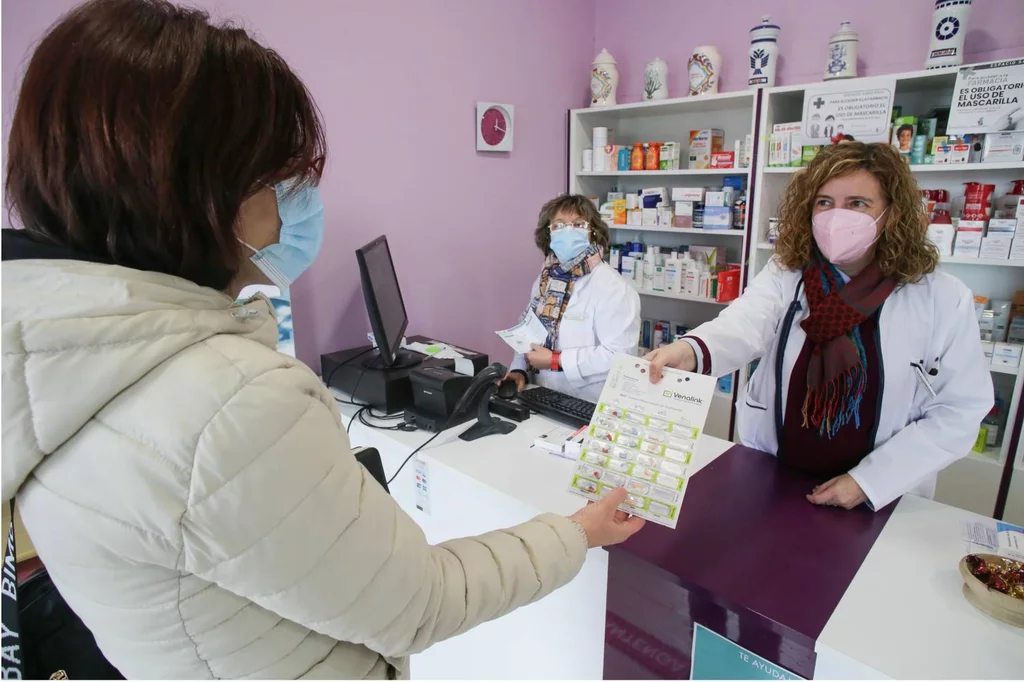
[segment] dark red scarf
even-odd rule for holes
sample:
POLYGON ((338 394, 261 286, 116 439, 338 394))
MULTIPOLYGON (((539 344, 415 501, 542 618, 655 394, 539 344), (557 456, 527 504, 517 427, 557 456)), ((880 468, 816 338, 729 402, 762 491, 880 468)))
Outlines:
POLYGON ((817 429, 822 436, 833 437, 840 427, 853 420, 858 427, 860 422, 859 408, 867 385, 867 359, 858 326, 878 310, 896 287, 896 281, 882 273, 874 262, 845 284, 839 270, 830 263, 815 259, 805 271, 803 281, 809 305, 809 316, 800 323, 814 345, 807 370, 807 392, 802 410, 804 427, 817 429))

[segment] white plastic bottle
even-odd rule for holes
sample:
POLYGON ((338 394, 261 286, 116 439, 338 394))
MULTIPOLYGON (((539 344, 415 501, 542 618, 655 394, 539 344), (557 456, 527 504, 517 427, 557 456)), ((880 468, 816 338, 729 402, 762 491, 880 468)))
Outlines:
POLYGON ((665 292, 678 296, 681 292, 682 281, 681 272, 682 261, 679 258, 677 253, 674 251, 666 261, 664 266, 665 276, 665 292))
POLYGON ((656 292, 666 292, 666 279, 665 266, 656 264, 654 270, 652 285, 652 290, 656 292))
POLYGON ((696 296, 699 282, 699 271, 696 263, 692 260, 688 262, 685 278, 684 294, 688 296, 696 296))
POLYGON ((657 264, 655 246, 649 246, 644 262, 644 268, 642 284, 642 289, 646 291, 654 291, 654 277, 657 264))

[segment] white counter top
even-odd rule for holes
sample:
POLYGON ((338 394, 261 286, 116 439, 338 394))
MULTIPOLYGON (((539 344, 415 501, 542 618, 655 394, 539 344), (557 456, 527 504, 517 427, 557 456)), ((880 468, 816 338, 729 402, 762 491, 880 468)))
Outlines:
MULTIPOLYGON (((509 434, 490 436, 470 442, 460 440, 457 436, 476 422, 471 421, 442 433, 416 456, 441 466, 523 502, 538 513, 543 512, 570 514, 584 505, 585 499, 568 492, 574 462, 533 447, 534 439, 559 424, 542 415, 533 415, 509 434)), ((354 445, 371 445, 381 450, 385 447, 404 451, 406 455, 433 435, 426 432, 379 431, 365 427, 357 420, 353 427, 360 434, 354 445)), ((704 434, 700 437, 694 454, 692 474, 731 448, 733 443, 704 434)), ((341 402, 339 406, 347 424, 358 408, 341 402)), ((399 478, 412 475, 413 467, 411 461, 402 471, 399 478)), ((388 478, 394 475, 395 468, 384 464, 388 478)))
MULTIPOLYGON (((1024 631, 995 621, 971 606, 962 595, 957 563, 969 549, 961 538, 961 523, 980 518, 973 513, 907 495, 899 503, 817 639, 815 679, 920 678, 1020 678, 1024 673, 1024 631)), ((585 502, 567 491, 575 463, 530 446, 556 423, 536 414, 508 434, 465 443, 457 437, 470 423, 441 434, 419 454, 431 469, 432 511, 419 513, 413 505, 415 466, 411 461, 391 487, 394 497, 421 523, 431 543, 511 525, 542 512, 571 514, 585 502)), ((608 554, 594 549, 579 577, 566 588, 539 603, 442 644, 414 659, 414 677, 600 678, 605 638, 604 623, 608 554), (510 637, 521 643, 517 653, 507 649, 510 637)), ((389 478, 409 453, 433 435, 425 432, 378 431, 355 421, 352 444, 378 447, 389 478)), ((699 441, 693 462, 699 470, 732 447, 731 443, 704 434, 699 441)), ((358 408, 341 404, 346 424, 358 408)))
POLYGON ((882 675, 898 679, 921 678, 968 679, 1021 679, 1024 674, 1024 629, 1009 626, 977 610, 960 594, 963 582, 958 570, 959 560, 971 550, 961 536, 961 523, 984 518, 976 514, 914 496, 904 496, 899 503, 818 639, 816 678, 870 678, 882 675), (830 670, 829 659, 846 662, 830 670))

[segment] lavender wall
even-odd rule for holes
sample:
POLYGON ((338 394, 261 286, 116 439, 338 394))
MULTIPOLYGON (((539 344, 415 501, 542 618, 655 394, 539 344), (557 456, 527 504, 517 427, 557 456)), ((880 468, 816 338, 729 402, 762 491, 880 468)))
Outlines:
MULTIPOLYGON (((669 63, 670 96, 684 96, 687 88, 686 66, 693 47, 703 44, 715 45, 724 59, 720 91, 746 89, 749 30, 766 13, 781 27, 778 86, 822 81, 829 37, 843 21, 851 21, 859 33, 859 75, 869 75, 922 70, 929 42, 933 0, 860 0, 843 2, 814 0, 648 0, 633 3, 620 0, 596 0, 595 52, 606 47, 616 59, 620 77, 618 102, 640 101, 645 63, 658 56, 669 63)), ((967 61, 981 61, 1021 56, 1024 51, 1024 0, 974 0, 965 44, 967 61)))
MULTIPOLYGON (((298 355, 316 368, 319 353, 361 343, 368 328, 352 250, 381 233, 389 235, 410 315, 410 332, 439 336, 508 359, 507 349, 491 332, 512 323, 523 307, 540 262, 530 235, 540 203, 565 188, 565 109, 586 105, 589 63, 600 47, 607 47, 619 61, 621 102, 639 100, 644 64, 657 55, 669 61, 673 95, 684 93, 686 58, 697 43, 717 44, 724 58, 723 91, 745 87, 748 30, 765 12, 782 25, 780 84, 820 81, 828 35, 846 18, 861 31, 862 74, 917 70, 924 64, 932 0, 898 0, 903 19, 896 20, 894 0, 861 0, 845 3, 810 0, 596 0, 435 0, 427 3, 410 0, 202 0, 217 16, 235 18, 284 55, 304 78, 324 112, 332 154, 323 186, 328 231, 321 259, 293 290, 298 355), (504 101, 516 105, 516 149, 509 155, 477 154, 474 141, 474 105, 477 100, 504 101)), ((4 128, 6 132, 24 59, 44 29, 76 0, 4 0, 2 7, 2 82, 4 128)), ((1021 55, 1024 50, 1024 0, 977 0, 971 16, 967 47, 971 61, 1021 55)))
MULTIPOLYGON (((540 203, 565 189, 566 109, 585 105, 593 40, 593 0, 515 0, 449 0, 425 2, 410 0, 207 0, 197 3, 256 31, 301 74, 324 113, 332 155, 322 187, 328 232, 319 262, 292 288, 298 356, 316 368, 320 353, 364 343, 368 327, 353 250, 383 232, 389 237, 410 317, 410 332, 437 336, 487 352, 507 363, 510 353, 492 331, 511 325, 528 302, 529 288, 540 266, 540 257, 531 240, 540 203), (474 114, 476 100, 512 103, 516 112, 515 150, 508 156, 475 152, 474 114)), ((25 55, 47 26, 76 2, 72 0, 4 0, 2 7, 3 112, 6 132, 25 55)))

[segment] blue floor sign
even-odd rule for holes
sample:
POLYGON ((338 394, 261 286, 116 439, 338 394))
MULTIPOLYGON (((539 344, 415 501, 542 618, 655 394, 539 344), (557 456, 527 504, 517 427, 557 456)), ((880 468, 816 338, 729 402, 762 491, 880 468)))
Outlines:
POLYGON ((695 623, 690 680, 800 680, 804 679, 762 657, 757 655, 699 624, 695 623))

